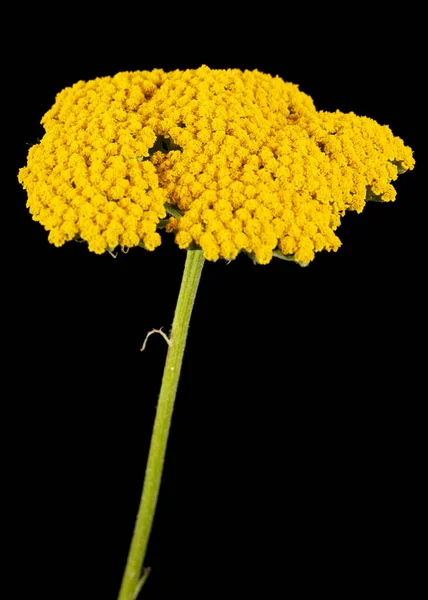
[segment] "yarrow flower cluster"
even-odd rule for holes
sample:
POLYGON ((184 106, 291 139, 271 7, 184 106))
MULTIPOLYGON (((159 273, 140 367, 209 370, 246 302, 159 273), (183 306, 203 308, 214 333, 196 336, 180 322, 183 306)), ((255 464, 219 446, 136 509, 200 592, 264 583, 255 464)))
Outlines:
POLYGON ((120 246, 154 249, 161 244, 160 227, 173 234, 180 249, 199 247, 207 260, 233 259, 243 250, 261 264, 269 263, 274 255, 292 259, 303 265, 313 260, 316 252, 337 250, 341 243, 335 232, 346 210, 362 211, 368 199, 394 201, 396 193, 391 183, 402 170, 414 169, 412 151, 386 127, 371 119, 350 113, 316 111, 312 99, 295 85, 257 71, 213 70, 205 66, 194 70, 124 72, 86 82, 81 81, 57 94, 55 103, 42 120, 46 133, 39 143, 30 148, 27 165, 19 171, 19 180, 28 193, 27 205, 33 217, 49 231, 49 241, 57 246, 74 239, 86 240, 89 250, 100 254, 120 246))

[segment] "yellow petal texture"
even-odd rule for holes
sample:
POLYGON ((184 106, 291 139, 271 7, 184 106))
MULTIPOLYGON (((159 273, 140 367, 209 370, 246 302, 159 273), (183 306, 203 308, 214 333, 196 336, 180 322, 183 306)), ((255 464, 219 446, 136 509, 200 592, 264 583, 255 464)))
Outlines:
POLYGON ((214 70, 204 66, 194 70, 124 72, 73 85, 57 94, 55 103, 42 119, 46 134, 29 150, 27 165, 19 171, 19 180, 28 193, 27 205, 33 217, 49 231, 49 241, 57 246, 77 237, 87 241, 90 250, 99 254, 119 246, 131 247, 141 245, 152 251, 162 242, 156 226, 166 217, 165 203, 174 207, 183 215, 169 218, 165 231, 173 232, 179 248, 201 247, 207 260, 232 259, 245 250, 260 264, 270 263, 274 249, 304 265, 313 260, 315 252, 337 250, 341 242, 335 233, 346 210, 363 211, 369 193, 387 202, 396 199, 392 181, 396 180, 399 168, 409 170, 415 167, 411 149, 388 128, 368 118, 349 113, 316 111, 312 99, 293 84, 257 71, 214 70))

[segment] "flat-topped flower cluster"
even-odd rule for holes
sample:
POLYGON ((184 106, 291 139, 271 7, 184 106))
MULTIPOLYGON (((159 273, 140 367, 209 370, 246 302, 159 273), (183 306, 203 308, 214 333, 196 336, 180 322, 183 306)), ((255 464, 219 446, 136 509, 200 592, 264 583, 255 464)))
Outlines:
POLYGON ((27 205, 33 217, 49 231, 49 241, 57 246, 74 239, 86 240, 89 250, 100 254, 118 247, 142 246, 151 251, 161 244, 160 226, 173 233, 179 248, 201 247, 207 260, 233 259, 243 250, 261 264, 269 263, 274 252, 307 265, 320 250, 337 250, 341 243, 335 232, 346 209, 361 212, 371 195, 388 202, 395 199, 394 181, 400 170, 414 169, 412 150, 386 126, 352 113, 316 111, 312 99, 295 85, 257 71, 213 70, 205 66, 194 70, 124 72, 86 82, 81 81, 57 94, 55 103, 42 119, 46 133, 39 143, 30 148, 27 165, 19 171, 19 179, 29 195, 27 205))

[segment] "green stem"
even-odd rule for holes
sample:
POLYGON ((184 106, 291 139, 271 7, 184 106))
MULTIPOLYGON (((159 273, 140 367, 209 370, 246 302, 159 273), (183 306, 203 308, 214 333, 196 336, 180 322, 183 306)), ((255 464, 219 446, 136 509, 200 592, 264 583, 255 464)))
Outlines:
POLYGON ((135 526, 118 600, 135 600, 149 572, 146 568, 142 574, 143 564, 155 513, 163 469, 168 437, 184 352, 190 319, 204 262, 204 258, 201 250, 187 251, 187 255, 180 290, 175 311, 156 414, 152 435, 142 494, 135 526))

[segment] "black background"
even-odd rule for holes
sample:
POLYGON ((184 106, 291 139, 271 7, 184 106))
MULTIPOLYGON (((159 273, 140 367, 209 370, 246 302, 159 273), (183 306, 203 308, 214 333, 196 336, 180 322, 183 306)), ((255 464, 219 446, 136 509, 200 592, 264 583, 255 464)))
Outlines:
POLYGON ((362 214, 347 214, 338 232, 343 244, 337 254, 321 253, 307 269, 278 260, 266 266, 255 266, 243 255, 230 264, 206 262, 194 309, 173 422, 159 504, 146 562, 153 569, 141 598, 256 596, 302 598, 315 592, 342 598, 371 590, 381 593, 388 587, 408 594, 419 568, 417 556, 412 550, 419 528, 421 423, 425 391, 422 385, 425 320, 423 209, 420 121, 415 104, 421 92, 413 66, 421 47, 415 15, 389 14, 376 21, 368 7, 342 12, 303 7, 303 14, 260 6, 182 8, 122 5, 93 11, 92 6, 26 9, 11 19, 16 49, 4 49, 6 94, 13 99, 4 120, 8 139, 5 206, 12 208, 5 230, 4 264, 6 309, 3 315, 8 347, 3 445, 6 467, 12 482, 7 494, 15 508, 10 517, 15 540, 9 553, 20 571, 15 581, 22 598, 116 599, 138 504, 166 349, 161 336, 152 336, 144 353, 139 352, 146 333, 153 328, 170 328, 185 256, 168 236, 153 254, 137 248, 115 258, 90 254, 84 245, 70 243, 59 249, 48 244, 46 231, 31 219, 15 174, 25 163, 28 147, 44 134, 39 122, 59 90, 75 82, 127 70, 162 68, 256 68, 299 84, 320 109, 352 111, 387 124, 415 150, 416 170, 398 178, 396 203, 368 205, 362 214))

